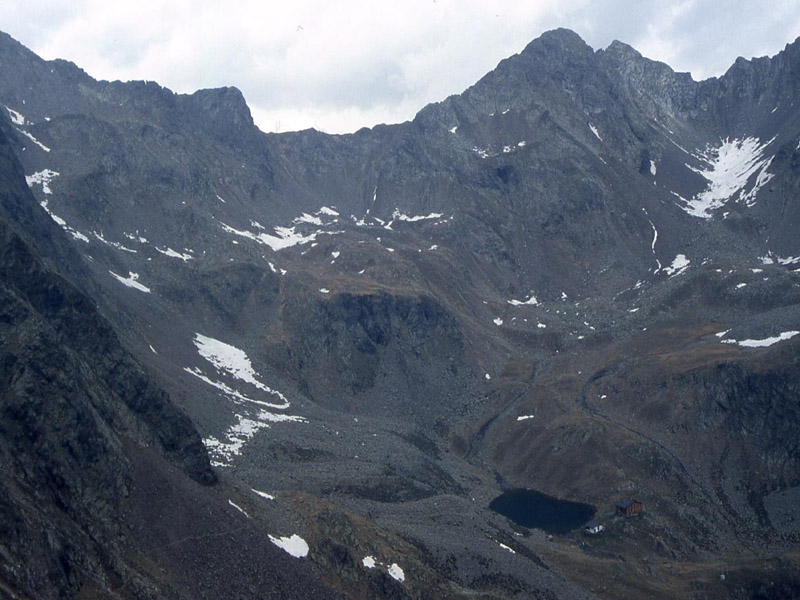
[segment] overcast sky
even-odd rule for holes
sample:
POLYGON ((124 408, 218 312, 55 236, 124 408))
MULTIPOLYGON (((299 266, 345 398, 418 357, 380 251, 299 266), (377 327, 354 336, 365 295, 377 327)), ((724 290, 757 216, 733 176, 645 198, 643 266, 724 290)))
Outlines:
POLYGON ((331 133, 350 132, 364 126, 410 120, 423 106, 464 90, 506 57, 518 52, 544 31, 557 27, 573 28, 594 49, 606 47, 614 38, 628 43, 650 58, 664 61, 678 71, 690 71, 696 80, 722 74, 738 56, 750 57, 775 54, 800 35, 800 0, 775 0, 769 3, 750 0, 408 0, 400 1, 366 0, 170 0, 5 0, 1 28, 45 59, 64 58, 73 61, 97 79, 150 79, 183 94, 202 88, 232 85, 241 89, 261 130, 286 131, 312 127, 331 133))

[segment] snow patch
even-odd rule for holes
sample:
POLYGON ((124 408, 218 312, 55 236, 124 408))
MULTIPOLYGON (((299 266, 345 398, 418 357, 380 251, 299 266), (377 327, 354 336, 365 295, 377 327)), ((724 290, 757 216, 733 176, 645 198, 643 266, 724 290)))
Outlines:
POLYGON ((109 246, 110 247, 126 252, 131 253, 137 253, 137 250, 131 249, 118 242, 113 242, 104 238, 103 234, 96 232, 92 232, 96 239, 109 246))
POLYGON ((688 268, 690 264, 690 260, 686 256, 682 254, 678 254, 674 259, 669 267, 664 267, 663 270, 669 277, 676 276, 682 273, 688 268))
POLYGON ((43 144, 31 134, 28 132, 20 129, 16 129, 21 133, 27 137, 43 150, 50 153, 51 149, 43 144))
POLYGON ((787 340, 792 338, 799 334, 800 334, 800 331, 787 331, 775 336, 758 340, 751 339, 738 341, 736 340, 730 339, 720 340, 724 343, 735 344, 745 347, 769 347, 779 342, 787 340))
POLYGON ((47 199, 43 199, 40 203, 40 205, 43 209, 53 220, 55 222, 72 235, 77 239, 85 240, 88 244, 89 239, 84 235, 68 226, 65 220, 53 213, 49 207, 49 203, 47 199))
POLYGON ((67 227, 66 221, 60 217, 51 212, 47 207, 48 202, 44 201, 41 205, 53 220, 55 222, 63 228, 67 227))
POLYGON ((497 318, 493 319, 493 323, 499 326, 503 325, 503 319, 499 317, 495 317, 497 318))
POLYGON ((228 501, 230 505, 236 509, 249 519, 251 518, 247 512, 231 500, 229 499, 228 501))
POLYGON ((449 132, 452 134, 456 134, 458 127, 459 126, 455 126, 451 128, 450 127, 449 132))
POLYGON ((317 212, 317 214, 320 214, 330 216, 339 216, 339 212, 333 209, 326 206, 322 206, 317 212))
POLYGON ((260 405, 276 409, 283 409, 288 408, 290 404, 284 395, 280 392, 272 389, 259 380, 246 353, 238 348, 215 339, 196 333, 194 343, 200 355, 220 371, 224 372, 235 378, 250 384, 258 389, 274 396, 281 400, 280 404, 252 400, 239 395, 241 398, 260 405))
POLYGON ((271 542, 285 551, 294 557, 298 558, 302 558, 308 555, 309 551, 309 547, 307 543, 303 538, 296 534, 289 537, 277 537, 270 535, 268 536, 271 542))
POLYGON ((329 294, 330 292, 330 290, 326 288, 320 288, 319 291, 320 293, 325 294, 329 294))
POLYGON ((75 230, 69 226, 65 226, 65 230, 72 235, 74 239, 87 243, 91 242, 88 237, 79 231, 75 230))
POLYGON ((389 575, 397 581, 402 582, 405 580, 405 576, 404 572, 401 567, 399 567, 395 562, 388 567, 387 571, 389 575))
POLYGON ((599 140, 602 142, 603 140, 599 133, 598 129, 592 124, 589 124, 589 127, 592 132, 597 138, 599 140))
POLYGON ((502 548, 513 554, 517 554, 516 553, 513 549, 506 545, 498 542, 501 548, 502 548))
POLYGON ((148 287, 138 282, 139 274, 130 271, 128 277, 123 277, 111 271, 108 272, 121 283, 126 286, 137 290, 146 293, 151 293, 151 289, 148 287))
POLYGON ((785 266, 800 263, 800 256, 796 257, 791 257, 783 258, 775 256, 775 261, 779 264, 785 266))
POLYGON ((290 227, 277 226, 273 229, 276 235, 272 235, 265 233, 256 234, 249 231, 238 230, 224 223, 220 223, 222 227, 226 232, 253 240, 261 244, 269 246, 274 251, 279 251, 296 245, 300 245, 315 241, 319 232, 315 232, 305 236, 296 232, 294 227, 290 227))
POLYGON ((138 231, 137 230, 135 234, 131 233, 124 233, 123 235, 127 238, 132 241, 137 241, 140 243, 145 244, 149 243, 147 239, 141 236, 140 236, 138 231))
POLYGON ((700 157, 707 165, 703 168, 688 167, 702 176, 709 182, 707 188, 691 200, 684 200, 679 206, 689 214, 701 218, 712 218, 712 211, 724 206, 730 200, 739 200, 751 207, 757 193, 773 176, 767 172, 773 158, 763 159, 763 154, 766 148, 775 138, 763 144, 755 136, 742 139, 724 139, 719 147, 707 149, 700 157), (745 191, 748 182, 755 173, 759 173, 750 190, 745 191))
POLYGON ((365 568, 370 569, 381 567, 385 567, 389 575, 397 581, 402 582, 405 580, 405 575, 403 569, 395 563, 387 566, 375 559, 375 556, 365 556, 362 560, 362 564, 365 568))
POLYGON ((9 114, 11 121, 16 125, 20 126, 24 126, 26 121, 24 115, 14 110, 7 106, 5 107, 9 114))
POLYGON ((519 421, 523 421, 533 419, 535 418, 535 415, 520 415, 522 416, 518 416, 516 420, 519 421))
POLYGON ((307 223, 319 226, 323 226, 322 220, 317 216, 311 215, 307 213, 303 213, 302 215, 294 219, 292 222, 296 224, 301 223, 307 223))
POLYGON ((50 169, 44 169, 44 170, 36 172, 29 176, 25 177, 27 185, 32 188, 35 185, 42 185, 42 193, 48 195, 53 193, 49 186, 50 182, 56 177, 59 176, 59 172, 54 171, 50 169))
MULTIPOLYGON (((217 467, 228 467, 234 457, 241 454, 242 449, 249 440, 253 438, 258 431, 269 428, 271 423, 278 422, 306 422, 303 417, 276 414, 265 411, 259 411, 255 418, 250 418, 243 415, 236 415, 237 422, 226 431, 222 439, 210 436, 202 440, 211 458, 211 465, 217 467)), ((189 369, 184 369, 193 374, 189 369)))
POLYGON ((257 490, 251 487, 251 491, 255 493, 257 495, 265 499, 270 500, 274 500, 275 498, 274 496, 265 492, 257 490))
MULTIPOLYGON (((196 367, 192 368, 184 367, 183 370, 209 385, 216 388, 235 402, 251 402, 255 404, 262 404, 261 400, 255 400, 246 396, 222 381, 215 381, 209 377, 200 369, 196 367)), ((282 415, 274 415, 276 418, 282 415)))
POLYGON ((655 176, 657 173, 657 168, 655 162, 652 160, 650 160, 650 171, 651 175, 655 176))
POLYGON ((396 208, 392 215, 393 220, 403 221, 408 222, 415 222, 424 220, 437 219, 441 218, 444 215, 441 213, 431 213, 427 215, 409 216, 405 214, 399 212, 396 208))
POLYGON ((651 250, 657 263, 657 267, 654 272, 657 273, 662 269, 662 265, 656 254, 655 247, 657 242, 658 236, 658 232, 654 224, 650 218, 645 208, 642 207, 643 212, 647 217, 650 224, 653 230, 654 235, 651 244, 651 250))
POLYGON ((529 305, 534 306, 540 304, 535 296, 536 295, 531 294, 527 300, 522 301, 514 299, 506 301, 510 304, 514 306, 529 305))
POLYGON ((162 249, 158 247, 154 247, 158 252, 172 258, 179 258, 185 262, 194 258, 191 254, 185 253, 180 253, 168 247, 166 250, 162 249))

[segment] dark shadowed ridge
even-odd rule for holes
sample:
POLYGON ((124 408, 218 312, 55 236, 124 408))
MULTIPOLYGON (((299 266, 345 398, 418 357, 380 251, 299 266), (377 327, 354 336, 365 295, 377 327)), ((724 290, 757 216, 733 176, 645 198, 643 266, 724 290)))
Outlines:
POLYGON ((68 598, 87 593, 110 598, 188 598, 210 593, 215 597, 234 597, 237 589, 260 587, 287 598, 334 597, 302 572, 257 529, 242 522, 244 518, 203 487, 218 482, 195 427, 120 344, 110 324, 98 312, 94 302, 42 260, 38 247, 55 263, 72 264, 72 277, 83 281, 87 275, 61 231, 35 203, 3 131, 0 137, 0 354, 0 460, 4 472, 0 487, 1 540, 0 595, 11 598, 68 598), (235 563, 241 553, 265 565, 257 572, 239 574, 235 582, 225 582, 225 573, 242 570, 235 563), (170 554, 160 558, 161 567, 153 570, 152 561, 160 556, 156 548, 171 546, 170 554), (186 548, 168 543, 170 539, 196 540, 186 548), (224 536, 226 543, 211 545, 196 541, 224 536))

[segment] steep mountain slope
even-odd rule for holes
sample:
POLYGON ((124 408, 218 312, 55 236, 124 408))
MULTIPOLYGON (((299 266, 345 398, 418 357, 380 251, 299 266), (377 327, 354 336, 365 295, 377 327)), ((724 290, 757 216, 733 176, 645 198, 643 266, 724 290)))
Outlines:
MULTIPOLYGON (((4 217, 0 217, 0 400, 0 462, 4 466, 0 492, 1 537, 0 542, 0 596, 11 598, 122 597, 138 598, 195 597, 204 593, 223 594, 266 583, 282 597, 335 597, 307 575, 302 573, 254 527, 248 527, 242 516, 203 487, 217 482, 197 431, 120 344, 108 322, 97 313, 94 303, 44 262, 32 244, 19 235, 4 217), (243 573, 236 583, 220 586, 219 576, 238 562, 234 559, 244 548, 254 558, 280 564, 256 573, 243 573), (194 556, 161 561, 159 570, 151 566, 162 550, 182 548, 181 539, 191 539, 194 556), (197 540, 223 535, 226 541, 210 547, 197 540), (205 578, 189 558, 202 561, 205 578)), ((72 254, 63 233, 35 204, 3 130, 0 134, 0 175, 3 212, 11 212, 37 235, 35 243, 63 260, 72 254)))
POLYGON ((530 597, 540 592, 580 598, 603 579, 606 594, 705 595, 744 597, 770 579, 791 590, 797 580, 798 401, 800 322, 800 104, 800 41, 773 58, 738 60, 724 76, 697 83, 619 42, 595 52, 570 30, 545 33, 461 94, 424 108, 412 122, 333 137, 314 131, 265 136, 255 128, 241 93, 232 88, 177 95, 151 82, 97 82, 66 61, 43 61, 6 36, 0 42, 0 101, 13 147, 39 205, 5 203, 2 215, 94 299, 127 347, 192 418, 221 478, 255 502, 254 490, 276 490, 278 499, 256 510, 266 523, 300 531, 311 545, 310 561, 349 595, 530 597), (514 526, 485 507, 508 485, 595 504, 605 520, 618 497, 635 494, 647 506, 644 519, 609 521, 609 534, 588 542, 573 535, 548 540, 538 531, 514 526), (65 247, 38 225, 47 212, 71 242, 65 247))

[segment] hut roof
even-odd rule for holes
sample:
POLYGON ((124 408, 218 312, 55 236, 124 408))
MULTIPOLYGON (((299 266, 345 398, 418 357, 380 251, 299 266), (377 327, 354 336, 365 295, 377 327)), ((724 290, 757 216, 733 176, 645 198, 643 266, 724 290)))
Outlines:
POLYGON ((635 503, 642 504, 638 500, 630 498, 624 498, 616 503, 616 507, 622 509, 626 509, 635 503))

